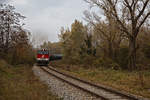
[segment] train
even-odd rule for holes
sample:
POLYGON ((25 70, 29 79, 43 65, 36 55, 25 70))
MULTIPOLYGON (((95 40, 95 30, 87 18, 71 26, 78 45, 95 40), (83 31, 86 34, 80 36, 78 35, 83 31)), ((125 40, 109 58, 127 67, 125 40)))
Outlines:
POLYGON ((62 54, 54 54, 49 51, 51 50, 42 49, 41 50, 37 50, 36 61, 37 65, 41 65, 48 66, 48 65, 50 62, 51 61, 57 60, 61 60, 63 56, 62 54))
POLYGON ((36 56, 37 65, 48 65, 49 63, 49 61, 50 55, 48 50, 42 49, 44 50, 37 50, 37 58, 36 56))

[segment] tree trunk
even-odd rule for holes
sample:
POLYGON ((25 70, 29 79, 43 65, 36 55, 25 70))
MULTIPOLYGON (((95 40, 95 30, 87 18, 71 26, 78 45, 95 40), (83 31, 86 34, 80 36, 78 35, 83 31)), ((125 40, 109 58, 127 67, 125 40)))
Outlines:
POLYGON ((132 37, 131 39, 130 37, 129 44, 129 55, 128 64, 128 68, 131 72, 132 71, 136 68, 136 37, 132 37))

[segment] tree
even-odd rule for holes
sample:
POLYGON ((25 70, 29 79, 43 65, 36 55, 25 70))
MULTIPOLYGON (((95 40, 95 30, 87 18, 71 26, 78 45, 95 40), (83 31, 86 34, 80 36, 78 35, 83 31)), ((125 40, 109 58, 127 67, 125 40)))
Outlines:
POLYGON ((98 45, 104 52, 103 52, 105 56, 107 56, 111 58, 112 59, 116 59, 116 53, 117 53, 120 46, 120 44, 123 39, 123 32, 118 29, 119 26, 118 26, 117 22, 116 22, 111 18, 109 14, 106 15, 106 18, 103 22, 101 19, 97 14, 93 13, 92 14, 88 11, 85 11, 84 14, 85 15, 85 19, 89 24, 93 26, 94 30, 93 28, 95 40, 98 45))
POLYGON ((12 38, 12 42, 11 40, 12 44, 11 45, 13 46, 9 52, 12 52, 12 59, 11 63, 13 64, 20 63, 27 63, 27 60, 28 62, 30 58, 30 60, 33 59, 34 55, 32 51, 32 44, 31 46, 30 44, 30 40, 29 38, 31 34, 30 33, 30 32, 21 28, 18 28, 18 33, 14 33, 11 38, 12 38), (32 55, 31 53, 32 52, 32 55))
POLYGON ((69 58, 70 59, 72 54, 71 53, 72 50, 71 49, 72 47, 70 38, 71 34, 71 31, 68 29, 66 30, 62 27, 60 31, 61 33, 59 35, 59 39, 61 44, 62 50, 63 55, 64 53, 64 58, 69 58))
POLYGON ((61 45, 60 47, 60 42, 54 42, 52 44, 49 40, 48 42, 44 42, 40 47, 41 49, 45 49, 50 50, 50 54, 61 54, 62 52, 61 45))
POLYGON ((17 34, 19 29, 22 25, 21 21, 20 20, 25 18, 25 17, 21 15, 21 14, 14 11, 16 9, 13 6, 4 4, 0 4, 0 51, 5 51, 6 53, 9 49, 10 47, 11 49, 12 45, 13 41, 12 43, 13 38, 12 37, 16 34, 17 34))
POLYGON ((97 45, 95 40, 94 42, 94 37, 93 39, 94 35, 93 32, 94 34, 93 29, 94 28, 90 25, 85 25, 84 28, 85 26, 85 31, 84 44, 81 49, 82 49, 82 52, 80 53, 84 53, 85 55, 85 53, 89 55, 90 56, 96 56, 96 49, 97 45))
POLYGON ((87 47, 86 44, 89 45, 91 45, 86 42, 88 42, 87 39, 87 28, 82 24, 83 23, 77 20, 75 20, 73 24, 71 26, 71 30, 67 29, 66 31, 63 27, 61 30, 61 34, 59 36, 60 40, 62 44, 64 55, 66 57, 75 62, 80 61, 81 56, 86 52, 86 53, 89 51, 84 49, 89 49, 88 45, 87 47))
POLYGON ((12 64, 25 63, 32 64, 34 60, 34 55, 32 46, 30 42, 30 37, 31 33, 23 28, 24 23, 22 23, 22 21, 25 17, 21 15, 22 14, 16 12, 14 6, 13 6, 6 4, 2 3, 1 5, 0 3, 0 54, 1 58, 6 60, 10 63, 12 64))
POLYGON ((81 45, 83 48, 84 44, 84 40, 86 33, 85 27, 84 27, 82 23, 76 20, 75 21, 72 25, 71 28, 71 33, 70 40, 71 38, 71 43, 73 47, 72 48, 74 52, 75 50, 77 54, 75 55, 78 55, 80 51, 81 52, 82 52, 81 49, 81 45))
POLYGON ((121 30, 125 33, 129 40, 129 55, 128 67, 132 70, 136 68, 136 52, 138 47, 137 42, 137 37, 139 33, 142 26, 146 24, 146 22, 149 22, 150 8, 150 1, 148 0, 85 0, 92 5, 94 5, 98 7, 102 10, 103 10, 104 14, 102 15, 107 15, 109 13, 114 20, 120 25, 120 30, 121 30))

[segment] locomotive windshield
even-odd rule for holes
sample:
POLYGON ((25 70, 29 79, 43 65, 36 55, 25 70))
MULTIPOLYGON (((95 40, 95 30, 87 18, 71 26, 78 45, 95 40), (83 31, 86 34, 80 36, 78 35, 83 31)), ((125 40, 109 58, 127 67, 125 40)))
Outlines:
POLYGON ((40 50, 36 53, 41 54, 49 54, 49 52, 47 51, 42 51, 40 50))

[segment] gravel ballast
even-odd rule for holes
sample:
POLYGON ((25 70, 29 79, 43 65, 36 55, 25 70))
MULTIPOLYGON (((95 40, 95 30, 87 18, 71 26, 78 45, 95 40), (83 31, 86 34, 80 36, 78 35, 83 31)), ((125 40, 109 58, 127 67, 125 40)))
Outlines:
POLYGON ((57 95, 64 100, 102 100, 98 98, 97 98, 94 96, 88 93, 73 86, 60 80, 60 79, 55 78, 55 77, 50 75, 46 73, 38 67, 36 66, 34 66, 33 69, 34 75, 35 75, 43 82, 48 85, 49 89, 49 91, 57 95))

